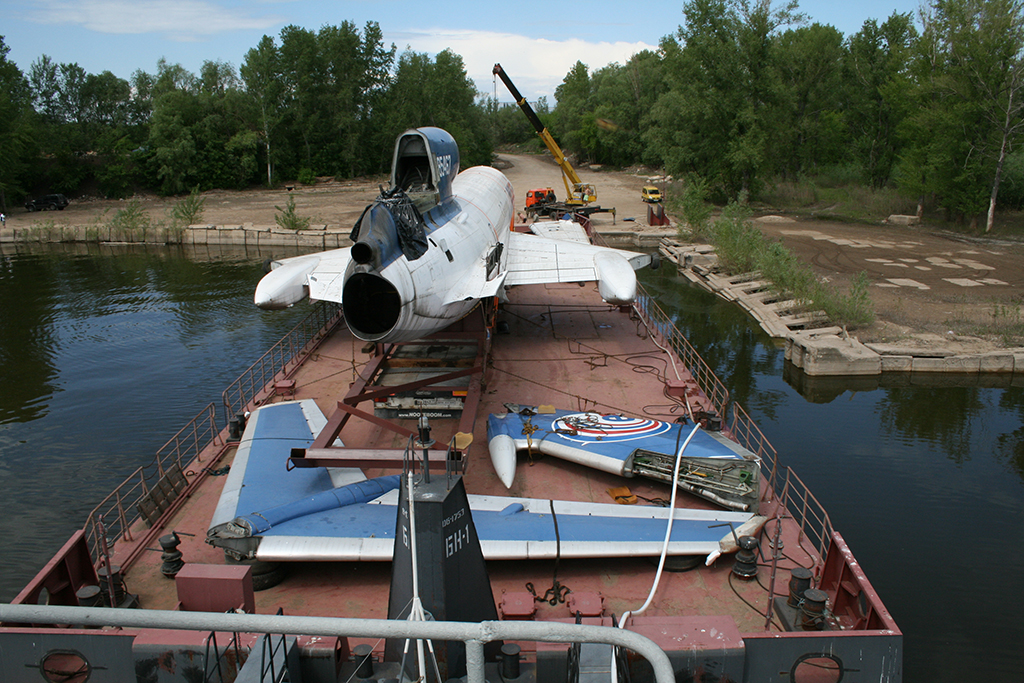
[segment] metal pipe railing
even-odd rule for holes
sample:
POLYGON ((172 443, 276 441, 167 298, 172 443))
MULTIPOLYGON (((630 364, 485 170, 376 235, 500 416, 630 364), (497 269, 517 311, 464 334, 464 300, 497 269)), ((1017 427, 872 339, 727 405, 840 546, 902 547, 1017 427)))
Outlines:
POLYGON ((547 622, 487 621, 475 623, 461 622, 415 621, 172 611, 37 605, 0 604, 0 623, 69 624, 97 627, 149 628, 302 635, 411 639, 443 641, 461 640, 467 644, 467 683, 485 683, 483 644, 499 640, 527 640, 561 643, 603 643, 625 648, 646 658, 653 668, 657 683, 675 683, 675 675, 667 654, 653 641, 637 633, 620 628, 547 622))
POLYGON ((341 320, 341 305, 333 302, 321 301, 314 305, 308 316, 304 319, 248 368, 223 391, 222 398, 226 421, 243 410, 262 392, 266 391, 273 381, 282 377, 291 369, 297 366, 304 355, 330 332, 334 325, 341 320))

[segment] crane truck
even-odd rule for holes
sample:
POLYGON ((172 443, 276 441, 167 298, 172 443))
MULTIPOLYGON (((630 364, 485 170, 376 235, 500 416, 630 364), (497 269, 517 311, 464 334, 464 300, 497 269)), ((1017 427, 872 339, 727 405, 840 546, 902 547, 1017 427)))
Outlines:
POLYGON ((495 64, 492 73, 500 78, 530 122, 560 168, 566 191, 566 199, 563 203, 555 200, 553 191, 546 187, 547 193, 537 190, 533 191, 527 201, 526 210, 528 214, 547 216, 574 213, 589 217, 595 213, 611 213, 615 217, 615 208, 603 208, 592 204, 597 198, 595 185, 588 183, 583 183, 555 140, 527 101, 520 93, 500 64, 495 64))

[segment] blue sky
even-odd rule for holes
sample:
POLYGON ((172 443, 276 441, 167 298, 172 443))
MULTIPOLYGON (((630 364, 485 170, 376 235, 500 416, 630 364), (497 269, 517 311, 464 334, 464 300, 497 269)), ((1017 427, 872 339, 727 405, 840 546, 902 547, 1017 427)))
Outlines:
MULTIPOLYGON (((32 63, 45 53, 58 63, 76 62, 89 73, 111 72, 126 80, 138 68, 153 74, 160 57, 196 73, 204 60, 228 61, 237 68, 263 35, 278 36, 282 27, 293 24, 312 30, 349 20, 361 28, 369 21, 379 22, 387 44, 432 55, 448 47, 463 56, 468 74, 481 92, 493 93, 491 67, 498 61, 529 100, 545 95, 553 106, 554 90, 577 59, 594 70, 613 62, 623 63, 639 50, 655 48, 662 37, 674 33, 682 21, 682 1, 645 0, 640 4, 623 0, 576 2, 449 0, 438 2, 391 0, 2 0, 1 30, 12 59, 27 76, 32 63)), ((840 2, 824 0, 801 0, 800 9, 810 21, 832 25, 847 35, 857 32, 869 17, 883 22, 893 11, 917 13, 921 0, 867 0, 840 2)), ((499 82, 498 99, 510 99, 499 82)))

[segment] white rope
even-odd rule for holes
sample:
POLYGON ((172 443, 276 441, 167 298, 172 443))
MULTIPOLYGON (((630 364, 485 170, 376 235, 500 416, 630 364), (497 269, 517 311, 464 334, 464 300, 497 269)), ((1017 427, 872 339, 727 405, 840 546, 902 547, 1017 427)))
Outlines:
MULTIPOLYGON (((658 566, 651 590, 644 604, 638 609, 634 611, 624 611, 618 624, 619 628, 625 628, 627 620, 635 614, 640 614, 650 607, 658 588, 666 559, 674 518, 674 512, 678 489, 677 482, 683 454, 691 440, 700 428, 700 423, 696 423, 677 453, 671 482, 672 490, 670 500, 668 521, 658 566)), ((617 682, 617 658, 613 656, 612 661, 611 679, 612 683, 617 682)))

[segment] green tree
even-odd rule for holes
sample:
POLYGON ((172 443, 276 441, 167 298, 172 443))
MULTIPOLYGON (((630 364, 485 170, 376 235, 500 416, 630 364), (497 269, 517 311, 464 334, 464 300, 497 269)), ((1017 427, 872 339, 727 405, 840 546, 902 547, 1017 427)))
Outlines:
POLYGON ((350 22, 344 22, 339 26, 323 26, 318 33, 289 25, 281 31, 278 57, 283 93, 285 115, 281 125, 291 140, 301 140, 301 148, 288 161, 294 173, 300 168, 309 168, 317 175, 352 175, 365 171, 368 158, 376 159, 376 155, 367 155, 366 144, 373 136, 373 123, 370 119, 387 84, 395 51, 394 47, 384 48, 382 34, 376 22, 368 22, 362 33, 350 22))
MULTIPOLYGON (((476 91, 473 82, 466 73, 462 58, 449 50, 443 50, 433 60, 426 54, 407 51, 400 56, 393 81, 385 99, 384 130, 390 143, 403 129, 421 126, 435 126, 443 128, 453 135, 459 146, 462 168, 483 164, 490 164, 493 151, 485 109, 475 103, 476 91)), ((391 145, 383 145, 386 162, 390 162, 391 145)))
POLYGON ((873 187, 880 188, 892 179, 893 170, 902 148, 902 141, 898 131, 911 109, 912 83, 909 71, 913 46, 918 37, 909 14, 893 13, 882 25, 873 19, 865 21, 860 31, 848 38, 845 61, 843 90, 848 102, 847 120, 855 154, 863 169, 865 180, 873 187))
POLYGON ((204 62, 198 78, 176 65, 160 64, 154 88, 153 109, 148 142, 150 156, 149 163, 162 193, 176 195, 196 186, 238 188, 245 187, 254 180, 258 165, 256 158, 257 142, 250 123, 255 117, 251 102, 239 89, 240 81, 230 65, 222 62, 204 62))
POLYGON ((3 152, 3 158, 0 164, 0 210, 7 211, 9 199, 19 198, 25 192, 24 181, 36 152, 33 140, 35 112, 32 108, 32 95, 28 81, 15 63, 8 60, 9 49, 4 42, 4 37, 0 35, 0 148, 3 152))
POLYGON ((924 27, 917 51, 915 69, 919 85, 919 108, 907 126, 910 149, 904 159, 903 187, 921 193, 934 192, 949 212, 958 217, 977 216, 987 209, 986 231, 991 230, 1005 158, 1021 134, 1024 96, 1024 4, 1019 0, 935 0, 923 16, 924 27))
POLYGON ((840 95, 842 88, 842 64, 845 53, 842 34, 834 28, 817 24, 786 31, 778 37, 776 63, 780 81, 779 108, 780 119, 770 128, 771 146, 779 152, 775 160, 776 171, 795 176, 814 172, 820 165, 837 163, 847 156, 847 134, 840 95))
POLYGON ((272 149, 276 149, 276 143, 272 148, 272 135, 281 117, 280 111, 283 100, 283 83, 278 76, 280 71, 278 50, 273 38, 264 35, 256 47, 247 52, 245 60, 240 68, 240 74, 245 84, 246 92, 252 99, 258 113, 257 127, 259 140, 265 148, 266 183, 269 188, 273 183, 273 162, 272 149))
POLYGON ((660 46, 663 57, 662 71, 666 88, 651 109, 649 125, 643 133, 648 160, 662 162, 668 172, 678 175, 698 174, 708 180, 713 193, 721 199, 756 192, 764 176, 775 171, 780 159, 787 159, 776 147, 785 136, 781 129, 793 121, 778 63, 781 57, 778 36, 780 28, 803 21, 792 0, 775 7, 770 0, 691 0, 682 7, 685 21, 674 36, 664 38, 660 46))

